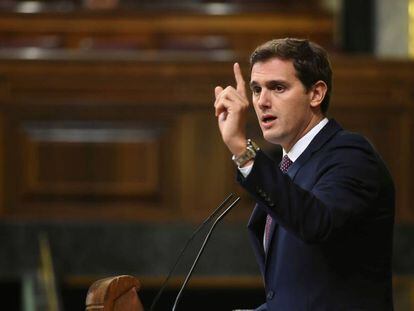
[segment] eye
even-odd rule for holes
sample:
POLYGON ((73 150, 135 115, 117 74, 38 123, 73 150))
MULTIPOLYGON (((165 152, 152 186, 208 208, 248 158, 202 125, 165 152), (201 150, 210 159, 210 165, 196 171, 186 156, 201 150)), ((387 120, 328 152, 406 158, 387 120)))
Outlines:
POLYGON ((267 86, 269 90, 273 91, 277 93, 282 93, 287 90, 287 86, 286 84, 279 81, 270 81, 267 86))
POLYGON ((286 87, 280 84, 279 84, 275 86, 274 89, 276 92, 280 93, 284 91, 285 91, 286 88, 284 88, 286 87))
POLYGON ((261 91, 261 87, 255 86, 251 88, 252 93, 256 96, 257 96, 259 95, 261 91))

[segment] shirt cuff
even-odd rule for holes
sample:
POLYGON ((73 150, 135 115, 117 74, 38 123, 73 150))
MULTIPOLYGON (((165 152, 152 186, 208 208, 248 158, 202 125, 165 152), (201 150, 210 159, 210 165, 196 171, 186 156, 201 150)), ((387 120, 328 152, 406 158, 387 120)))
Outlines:
POLYGON ((240 167, 238 168, 240 172, 243 176, 245 178, 249 175, 253 167, 253 163, 244 167, 240 167))

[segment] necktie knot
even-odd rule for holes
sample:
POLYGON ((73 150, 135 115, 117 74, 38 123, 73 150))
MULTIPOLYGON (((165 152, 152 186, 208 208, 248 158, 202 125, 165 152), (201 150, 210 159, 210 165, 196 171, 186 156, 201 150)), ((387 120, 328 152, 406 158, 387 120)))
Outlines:
POLYGON ((287 172, 289 168, 293 163, 289 158, 287 155, 284 155, 280 164, 280 169, 283 173, 287 173, 287 172))

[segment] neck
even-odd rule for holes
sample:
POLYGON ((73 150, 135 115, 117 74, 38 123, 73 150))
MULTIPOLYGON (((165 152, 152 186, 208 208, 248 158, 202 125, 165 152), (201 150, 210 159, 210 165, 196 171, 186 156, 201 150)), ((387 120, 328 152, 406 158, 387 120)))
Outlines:
POLYGON ((304 136, 314 127, 326 117, 322 114, 314 114, 312 117, 303 129, 289 144, 283 145, 282 146, 282 147, 287 154, 295 144, 304 136))

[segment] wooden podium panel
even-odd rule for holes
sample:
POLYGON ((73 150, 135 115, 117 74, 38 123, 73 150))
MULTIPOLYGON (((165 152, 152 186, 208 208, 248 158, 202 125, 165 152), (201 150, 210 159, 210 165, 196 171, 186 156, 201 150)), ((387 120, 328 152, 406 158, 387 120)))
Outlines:
POLYGON ((86 311, 144 311, 143 307, 137 295, 140 285, 139 281, 135 278, 131 276, 124 276, 111 277, 96 281, 89 289, 86 300, 86 311))

